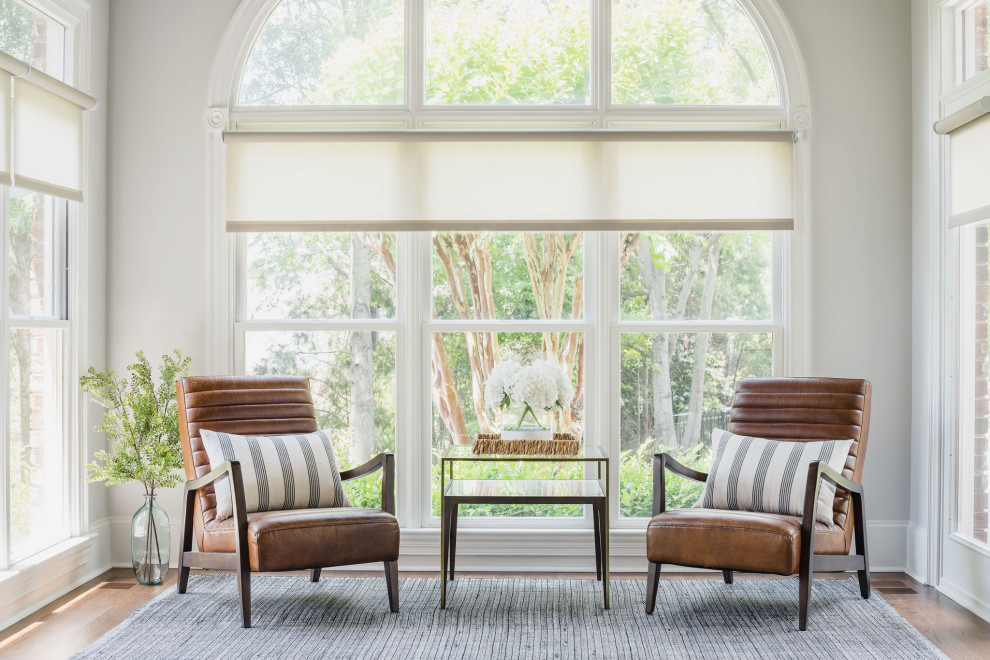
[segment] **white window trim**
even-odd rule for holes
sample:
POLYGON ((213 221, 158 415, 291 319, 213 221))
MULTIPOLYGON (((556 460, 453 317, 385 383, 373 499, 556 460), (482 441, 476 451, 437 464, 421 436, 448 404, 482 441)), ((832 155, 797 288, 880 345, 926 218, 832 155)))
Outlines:
POLYGON ((964 259, 960 232, 948 230, 949 205, 948 139, 938 136, 930 126, 990 93, 990 70, 961 83, 962 64, 957 50, 960 10, 973 3, 969 0, 928 0, 922 11, 928 32, 922 36, 927 46, 926 94, 921 115, 931 120, 923 128, 926 132, 918 152, 928 163, 920 173, 927 190, 915 212, 922 217, 927 273, 917 298, 929 321, 921 340, 927 342, 926 361, 918 365, 921 378, 914 383, 921 393, 915 398, 928 404, 920 419, 924 425, 913 432, 921 435, 924 454, 911 457, 925 467, 927 481, 912 485, 923 504, 924 517, 911 523, 917 527, 916 536, 909 535, 909 573, 985 617, 990 615, 990 606, 977 595, 986 591, 977 584, 982 575, 969 575, 966 584, 958 582, 958 575, 947 574, 947 563, 956 567, 976 565, 972 557, 990 557, 989 549, 957 533, 957 446, 963 424, 961 412, 967 386, 961 382, 962 326, 967 315, 965 289, 961 276, 964 259))
MULTIPOLYGON (((233 373, 244 367, 239 362, 243 324, 237 323, 237 239, 224 230, 224 129, 270 128, 290 123, 299 128, 326 128, 343 124, 385 128, 414 128, 492 126, 625 128, 668 127, 689 121, 720 128, 799 128, 801 136, 795 147, 795 227, 773 252, 780 269, 774 279, 775 318, 768 328, 774 335, 774 369, 779 375, 806 376, 812 342, 808 304, 810 296, 810 160, 813 136, 807 77, 797 41, 775 0, 738 0, 747 8, 766 43, 780 89, 781 107, 714 106, 710 107, 662 106, 643 108, 614 107, 602 96, 610 94, 610 85, 598 85, 597 107, 457 108, 415 107, 408 100, 421 97, 421 89, 408 90, 406 107, 374 108, 299 107, 289 108, 250 108, 237 106, 240 76, 257 36, 278 0, 244 0, 235 11, 217 51, 205 114, 209 157, 207 240, 212 259, 210 271, 211 313, 208 332, 211 374, 233 373)), ((434 520, 423 514, 429 511, 429 453, 431 444, 418 439, 430 435, 430 395, 422 380, 430 370, 427 329, 446 322, 430 320, 428 305, 417 292, 428 290, 431 275, 429 258, 409 259, 401 255, 430 255, 426 234, 398 234, 398 260, 396 351, 397 426, 398 514, 403 529, 431 527, 434 520)), ((618 391, 618 369, 610 368, 609 353, 619 340, 618 320, 603 306, 585 311, 586 340, 593 359, 585 363, 589 406, 608 400, 607 391, 618 391)), ((597 415, 594 427, 585 429, 586 439, 610 438, 617 444, 617 403, 613 401, 605 414, 597 415)), ((597 240, 585 241, 587 263, 611 262, 617 283, 619 275, 617 258, 597 240)), ((417 81, 419 76, 409 76, 421 55, 417 11, 405 21, 416 57, 406 60, 406 81, 417 81)), ((547 526, 548 519, 501 519, 477 521, 477 525, 547 526)), ((618 517, 618 497, 614 497, 610 517, 613 527, 642 527, 642 519, 618 517)), ((618 494, 618 450, 613 448, 610 489, 618 494)), ((607 300, 610 283, 598 280, 596 300, 607 300)), ((607 0, 595 0, 595 11, 609 14, 607 0)), ((573 520, 562 520, 561 527, 574 529, 573 520)), ((608 47, 595 40, 593 48, 608 47)), ((592 76, 611 75, 592 71, 592 76)))
MULTIPOLYGON (((12 328, 48 328, 64 330, 57 349, 61 354, 62 389, 60 394, 66 503, 69 527, 69 537, 11 565, 9 561, 9 441, 2 442, 3 475, 0 479, 0 508, 5 514, 0 536, 0 570, 20 571, 27 566, 34 570, 61 562, 64 554, 75 551, 74 539, 88 539, 89 520, 84 467, 83 440, 88 432, 88 419, 81 412, 79 388, 75 386, 80 373, 85 370, 85 314, 87 307, 87 267, 88 205, 69 201, 64 222, 67 229, 64 235, 67 245, 60 243, 63 235, 59 235, 56 249, 63 250, 72 269, 71 278, 59 273, 58 297, 54 314, 63 318, 10 318, 6 311, 0 316, 0 337, 8 337, 12 328)), ((84 90, 90 86, 91 6, 84 0, 31 0, 28 4, 66 26, 64 80, 84 90)), ((9 207, 9 191, 4 186, 0 194, 0 213, 3 219, 0 246, 6 256, 6 223, 9 207)), ((8 389, 4 388, 0 414, 0 428, 7 428, 9 398, 8 389)), ((90 150, 89 118, 84 115, 83 153, 90 150)), ((0 369, 9 374, 9 351, 0 351, 0 369)), ((90 195, 89 170, 83 167, 83 189, 90 195)), ((7 300, 6 276, 0 287, 0 300, 7 300)), ((5 582, 0 585, 0 600, 8 595, 5 582)))

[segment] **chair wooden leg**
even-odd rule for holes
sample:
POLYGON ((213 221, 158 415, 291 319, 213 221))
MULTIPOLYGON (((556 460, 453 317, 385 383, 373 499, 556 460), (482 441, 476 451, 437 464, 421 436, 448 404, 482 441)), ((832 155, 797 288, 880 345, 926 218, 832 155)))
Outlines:
POLYGON ((853 495, 853 509, 854 535, 857 553, 863 557, 864 566, 862 570, 857 571, 862 598, 868 599, 871 591, 868 550, 865 523, 865 515, 863 499, 863 493, 853 495))
POLYGON ((310 572, 310 580, 315 583, 319 582, 322 568, 313 568, 310 572))
POLYGON ((595 557, 596 565, 596 576, 598 581, 602 580, 601 525, 601 521, 598 507, 593 505, 592 510, 594 529, 595 557))
POLYGON ((732 570, 722 570, 724 582, 726 584, 733 584, 734 581, 733 572, 732 570))
POLYGON ((812 588, 812 573, 810 564, 806 567, 802 565, 799 577, 799 631, 805 631, 807 627, 807 620, 812 588))
POLYGON ((399 612, 399 591, 397 561, 385 561, 384 566, 389 602, 391 612, 399 612))
POLYGON ((661 570, 661 564, 656 562, 650 562, 648 567, 647 586, 646 603, 645 610, 646 614, 653 614, 655 607, 658 588, 658 584, 661 570))
POLYGON ((242 618, 242 626, 245 628, 251 628, 251 606, 250 583, 250 570, 244 571, 239 569, 237 573, 238 589, 241 604, 242 618))
POLYGON ((179 571, 177 582, 177 593, 182 594, 186 593, 190 568, 186 564, 185 557, 185 553, 191 552, 192 548, 194 504, 194 499, 197 491, 191 491, 187 488, 184 493, 183 502, 183 523, 178 562, 179 571))

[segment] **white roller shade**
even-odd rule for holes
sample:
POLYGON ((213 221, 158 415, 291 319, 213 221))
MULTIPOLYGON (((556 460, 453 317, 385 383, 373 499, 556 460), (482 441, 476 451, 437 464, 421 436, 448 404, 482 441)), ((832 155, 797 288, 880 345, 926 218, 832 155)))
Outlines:
POLYGON ((72 101, 34 84, 26 79, 17 79, 14 88, 13 121, 13 142, 14 148, 13 171, 15 184, 19 187, 82 202, 82 164, 83 108, 72 101))
POLYGON ((10 128, 11 86, 11 75, 4 70, 0 70, 0 185, 11 185, 11 180, 10 153, 11 155, 10 128))
POLYGON ((565 131, 367 131, 288 133, 270 132, 229 132, 225 134, 227 163, 227 228, 231 231, 271 231, 426 230, 470 228, 494 230, 695 229, 789 229, 793 227, 793 131, 652 131, 569 130, 565 131))
POLYGON ((990 220, 990 114, 986 114, 954 130, 950 135, 950 227, 957 227, 967 224, 990 220))

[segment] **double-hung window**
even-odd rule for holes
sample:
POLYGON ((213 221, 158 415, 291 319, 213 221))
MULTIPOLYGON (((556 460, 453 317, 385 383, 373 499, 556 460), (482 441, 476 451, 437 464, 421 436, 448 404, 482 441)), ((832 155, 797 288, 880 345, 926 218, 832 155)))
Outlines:
POLYGON ((76 77, 75 23, 53 3, 30 3, 17 0, 1 0, 0 5, 0 240, 0 267, 6 274, 0 289, 0 303, 6 308, 0 323, 0 383, 5 388, 0 406, 0 434, 5 467, 0 477, 3 520, 0 529, 0 568, 5 568, 65 541, 78 529, 80 461, 68 415, 72 409, 71 354, 74 327, 70 314, 70 232, 83 197, 83 111, 95 106, 95 100, 71 86, 76 77))
MULTIPOLYGON (((438 526, 439 457, 446 447, 497 427, 497 414, 484 404, 484 382, 500 360, 552 359, 570 373, 576 394, 558 417, 586 443, 603 448, 612 459, 616 525, 636 527, 651 506, 649 456, 665 448, 700 466, 707 460, 712 429, 722 426, 736 379, 785 373, 786 280, 790 230, 795 224, 797 160, 783 84, 749 2, 650 0, 377 0, 349 5, 323 0, 282 0, 268 14, 245 60, 223 136, 224 222, 236 250, 235 283, 226 300, 232 314, 233 370, 247 374, 294 373, 310 376, 321 424, 331 429, 344 463, 355 464, 384 449, 397 451, 400 521, 407 527, 438 526)), ((468 525, 590 526, 582 507, 481 506, 464 509, 468 525)), ((517 476, 566 476, 582 467, 494 464, 478 470, 517 476)), ((373 485, 350 496, 374 507, 373 485)))

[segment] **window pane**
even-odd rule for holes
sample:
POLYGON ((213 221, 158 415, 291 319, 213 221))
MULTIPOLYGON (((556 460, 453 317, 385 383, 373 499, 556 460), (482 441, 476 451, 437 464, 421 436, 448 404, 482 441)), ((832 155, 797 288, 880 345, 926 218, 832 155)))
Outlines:
POLYGON ((404 3, 400 0, 362 0, 358 2, 339 2, 335 0, 283 0, 272 12, 257 39, 247 62, 241 84, 240 105, 395 105, 403 102, 403 43, 404 3))
POLYGON ((589 102, 590 25, 591 2, 586 0, 426 0, 426 101, 433 104, 585 104, 589 102))
POLYGON ((433 236, 433 314, 436 319, 500 319, 521 320, 582 319, 584 315, 583 234, 548 233, 438 233, 433 236))
MULTIPOLYGON (((468 444, 479 431, 497 430, 494 414, 484 404, 483 389, 486 378, 496 364, 508 359, 527 364, 538 357, 569 366, 575 391, 571 406, 560 415, 559 428, 567 428, 581 437, 584 424, 583 410, 584 398, 584 333, 478 332, 473 333, 433 333, 431 340, 431 373, 433 408, 433 514, 439 516, 440 458, 450 443, 468 444)), ((454 474, 458 478, 582 478, 584 469, 580 463, 546 464, 540 463, 459 464, 454 474)), ((462 516, 582 516, 582 506, 498 505, 464 506, 462 516)))
POLYGON ((10 465, 10 525, 11 561, 18 561, 69 537, 62 414, 62 331, 46 329, 13 329, 10 334, 10 395, 9 399, 10 465))
POLYGON ((961 38, 962 74, 965 81, 990 68, 990 0, 978 0, 963 10, 961 17, 962 21, 961 38))
POLYGON ((988 541, 988 511, 990 507, 990 471, 988 467, 988 426, 990 422, 990 368, 988 318, 990 306, 990 259, 988 255, 988 225, 982 224, 978 226, 967 226, 962 229, 961 318, 960 372, 961 376, 959 384, 961 410, 959 429, 959 446, 956 455, 958 475, 957 494, 958 532, 985 545, 988 541))
POLYGON ((60 206, 64 210, 65 202, 42 194, 13 189, 10 193, 10 219, 8 232, 9 269, 8 276, 9 298, 9 313, 13 316, 51 317, 56 315, 57 265, 58 261, 56 251, 65 246, 60 246, 55 233, 56 217, 60 206))
MULTIPOLYGON (((395 334, 391 332, 365 331, 345 332, 252 332, 245 333, 245 374, 290 374, 310 377, 318 424, 321 429, 330 429, 341 470, 361 464, 380 451, 395 451, 395 334)), ((380 474, 375 478, 367 478, 344 483, 345 490, 355 506, 380 507, 380 474)))
MULTIPOLYGON (((650 516, 652 507, 652 457, 655 452, 669 451, 685 464, 705 471, 709 468, 712 429, 727 427, 729 408, 736 381, 744 377, 763 377, 772 375, 772 336, 768 333, 705 333, 683 334, 624 333, 621 340, 620 511, 623 516, 650 516)), ((668 474, 667 508, 690 507, 700 494, 702 485, 668 474)))
POLYGON ((288 319, 393 318, 395 314, 395 235, 375 233, 357 234, 335 233, 261 233, 248 235, 246 267, 247 286, 245 316, 249 319, 288 319))
POLYGON ((612 0, 612 102, 619 104, 646 105, 660 104, 777 105, 779 101, 773 70, 763 41, 746 13, 736 0, 712 0, 689 2, 681 0, 612 0))
POLYGON ((60 80, 65 80, 65 27, 51 18, 14 0, 0 0, 0 50, 1 50, 60 80))
POLYGON ((621 250, 621 305, 623 318, 634 320, 766 320, 772 319, 771 232, 656 232, 623 235, 621 250))

